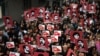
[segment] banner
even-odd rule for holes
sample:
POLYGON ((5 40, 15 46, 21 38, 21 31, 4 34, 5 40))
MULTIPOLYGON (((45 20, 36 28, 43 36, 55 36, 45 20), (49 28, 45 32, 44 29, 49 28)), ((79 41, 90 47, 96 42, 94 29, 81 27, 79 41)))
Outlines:
POLYGON ((33 8, 29 10, 30 14, 30 19, 29 17, 28 21, 32 21, 37 20, 37 17, 38 13, 37 8, 33 8))

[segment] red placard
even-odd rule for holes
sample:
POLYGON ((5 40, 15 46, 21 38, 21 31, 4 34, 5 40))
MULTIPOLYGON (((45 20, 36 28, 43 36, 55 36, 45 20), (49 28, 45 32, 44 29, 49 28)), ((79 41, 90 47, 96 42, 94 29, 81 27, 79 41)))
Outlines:
POLYGON ((83 33, 82 31, 71 31, 70 36, 72 42, 73 40, 74 44, 78 39, 82 39, 83 33))
POLYGON ((11 52, 10 51, 9 56, 20 56, 20 53, 15 52, 11 52))
POLYGON ((32 56, 49 56, 49 53, 45 52, 34 52, 34 55, 32 56))
POLYGON ((69 49, 67 54, 65 55, 68 56, 77 56, 75 52, 73 50, 69 49))
POLYGON ((26 54, 34 55, 33 54, 33 49, 31 45, 27 44, 19 44, 19 48, 20 52, 23 56, 26 54))
POLYGON ((52 52, 54 52, 58 53, 62 52, 62 47, 60 46, 52 45, 52 52))
POLYGON ((60 23, 61 19, 60 21, 60 17, 58 13, 54 13, 53 15, 52 13, 52 23, 60 23))
POLYGON ((43 20, 45 24, 46 23, 51 23, 52 20, 51 15, 50 13, 45 13, 44 16, 43 20))
POLYGON ((15 48, 15 46, 14 42, 6 42, 6 47, 9 48, 15 48))
POLYGON ((87 42, 87 40, 83 39, 78 39, 75 43, 78 49, 79 50, 84 49, 82 50, 88 51, 87 42))
POLYGON ((48 42, 49 44, 47 37, 36 37, 38 47, 41 48, 39 47, 48 48, 48 42))
POLYGON ((5 16, 4 15, 3 20, 5 24, 5 27, 9 28, 13 27, 13 21, 11 17, 9 16, 5 16))
POLYGON ((92 14, 96 13, 96 5, 95 4, 93 5, 94 4, 89 4, 88 11, 91 15, 92 14))
POLYGON ((30 9, 29 13, 30 11, 30 17, 29 21, 33 21, 38 19, 36 18, 38 14, 38 12, 37 8, 34 8, 30 9))

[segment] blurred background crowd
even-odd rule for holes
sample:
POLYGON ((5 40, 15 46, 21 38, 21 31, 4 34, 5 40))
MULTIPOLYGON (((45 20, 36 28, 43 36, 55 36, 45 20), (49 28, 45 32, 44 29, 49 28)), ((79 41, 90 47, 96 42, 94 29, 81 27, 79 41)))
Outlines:
MULTIPOLYGON (((14 25, 11 27, 6 27, 2 30, 0 30, 0 56, 9 56, 10 52, 15 52, 21 54, 18 56, 35 56, 34 53, 35 52, 40 52, 44 53, 45 52, 49 54, 49 56, 82 56, 100 56, 100 8, 99 3, 94 1, 95 0, 64 0, 60 5, 59 1, 55 0, 54 2, 53 0, 52 6, 51 6, 48 1, 47 4, 43 7, 41 8, 45 8, 45 12, 47 13, 47 11, 51 15, 55 13, 58 15, 59 15, 60 21, 55 23, 54 24, 54 20, 52 23, 44 23, 45 21, 42 16, 36 16, 38 17, 34 18, 38 20, 29 21, 27 22, 25 18, 25 14, 23 19, 19 22, 13 20, 12 24, 14 25), (50 42, 49 39, 51 39, 51 35, 55 34, 54 33, 54 30, 60 30, 62 35, 58 36, 58 41, 54 42, 50 42), (83 43, 84 47, 83 45, 82 48, 79 48, 77 40, 71 40, 71 37, 83 37, 79 40, 82 40, 86 42, 85 44, 83 43), (52 46, 60 46, 61 48, 61 52, 53 51, 52 46), (49 35, 47 36, 43 36, 43 32, 41 32, 45 30, 47 30, 49 31, 49 35), (48 24, 53 25, 53 30, 51 27, 49 30, 46 28, 48 24), (13 42, 14 46, 12 47, 11 45, 10 47, 6 44, 9 42, 13 42), (38 26, 41 24, 45 26, 45 29, 44 29, 38 26), (72 33, 75 31, 76 33, 74 34, 79 34, 74 36, 72 33), (46 38, 49 41, 42 40, 46 38), (39 40, 41 46, 38 45, 39 40), (73 51, 71 52, 73 53, 69 53, 69 50, 73 51), (47 43, 48 41, 47 46, 43 46, 46 45, 46 41, 47 43), (39 37, 40 37, 40 39, 36 39, 39 37), (34 46, 33 48, 31 47, 32 45, 34 46), (82 36, 80 35, 82 32, 82 36), (63 6, 60 6, 61 4, 63 6), (93 9, 92 7, 93 5, 93 9), (26 47, 27 46, 29 47, 26 47), (24 50, 21 50, 22 49, 24 50)), ((40 0, 42 1, 40 3, 44 1, 40 0)), ((45 19, 48 20, 48 18, 45 19)), ((39 55, 42 56, 44 55, 39 55)), ((80 42, 82 41, 78 41, 80 42)), ((46 56, 45 54, 44 56, 46 56)))

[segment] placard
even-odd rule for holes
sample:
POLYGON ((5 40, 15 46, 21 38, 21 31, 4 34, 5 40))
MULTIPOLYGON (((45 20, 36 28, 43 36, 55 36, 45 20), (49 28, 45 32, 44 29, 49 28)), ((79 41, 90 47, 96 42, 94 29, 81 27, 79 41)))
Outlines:
POLYGON ((46 23, 52 23, 52 21, 51 14, 49 13, 45 13, 44 16, 43 20, 45 24, 46 23))
POLYGON ((78 39, 75 43, 79 51, 81 49, 88 51, 87 42, 87 40, 83 39, 78 39))
POLYGON ((62 31, 60 30, 54 30, 54 34, 55 36, 59 36, 60 37, 62 33, 62 31))
POLYGON ((51 42, 58 42, 58 36, 52 35, 51 36, 51 42))
POLYGON ((62 47, 60 46, 52 45, 52 52, 61 53, 62 51, 62 47))
POLYGON ((83 32, 81 31, 71 31, 70 35, 71 41, 75 43, 75 41, 79 40, 77 39, 82 39, 83 35, 83 32))
POLYGON ((52 14, 52 23, 60 23, 61 19, 60 21, 60 18, 59 14, 55 13, 56 14, 52 14))
POLYGON ((9 56, 20 56, 20 53, 15 52, 11 52, 10 51, 9 56))
POLYGON ((48 48, 48 42, 49 44, 47 37, 36 37, 38 49, 40 47, 42 47, 45 48, 43 47, 48 48))
POLYGON ((20 51, 19 52, 24 56, 26 54, 34 55, 33 54, 33 49, 31 45, 29 44, 19 44, 19 49, 20 51))
POLYGON ((5 24, 5 27, 10 28, 14 27, 13 26, 13 21, 11 17, 9 16, 5 16, 4 15, 3 20, 5 24))
POLYGON ((9 48, 15 48, 15 46, 14 42, 6 42, 6 47, 9 48))
POLYGON ((54 25, 52 24, 47 24, 47 30, 51 31, 54 30, 54 25))
POLYGON ((50 32, 48 30, 44 30, 43 32, 42 30, 42 37, 45 37, 50 36, 50 32))
POLYGON ((39 26, 39 30, 45 30, 45 25, 43 24, 39 24, 38 28, 39 26))

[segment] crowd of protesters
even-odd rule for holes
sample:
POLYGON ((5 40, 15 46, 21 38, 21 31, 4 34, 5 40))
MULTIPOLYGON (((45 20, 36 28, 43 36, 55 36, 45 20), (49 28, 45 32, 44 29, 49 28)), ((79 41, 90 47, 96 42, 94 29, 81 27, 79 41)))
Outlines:
MULTIPOLYGON (((29 50, 29 54, 28 52, 24 50, 24 54, 20 52, 21 50, 20 44, 31 45, 37 45, 38 42, 36 37, 42 37, 42 32, 39 28, 39 24, 42 24, 47 25, 47 23, 44 23, 43 18, 37 17, 37 20, 32 21, 28 22, 27 23, 24 19, 20 21, 20 23, 16 22, 18 21, 13 21, 13 27, 11 28, 4 27, 6 28, 0 31, 0 56, 9 56, 9 53, 12 52, 16 52, 20 53, 20 56, 32 56, 31 53, 32 51, 33 56, 35 56, 34 53, 35 52, 45 52, 49 53, 49 56, 67 56, 70 49, 74 52, 72 56, 74 55, 78 56, 100 56, 100 14, 99 16, 100 12, 99 9, 100 11, 99 4, 97 2, 91 1, 92 2, 86 1, 88 5, 89 4, 95 4, 96 6, 96 12, 90 13, 86 10, 82 9, 83 4, 80 4, 80 2, 76 0, 71 1, 67 0, 62 3, 62 7, 58 2, 59 1, 54 1, 54 3, 50 7, 48 3, 45 7, 45 9, 48 11, 52 14, 53 13, 58 13, 60 17, 61 21, 60 23, 49 23, 53 25, 54 25, 54 29, 53 30, 49 30, 50 34, 51 35, 52 35, 54 30, 60 30, 62 31, 61 35, 58 39, 58 42, 56 42, 50 43, 47 49, 43 48, 44 49, 36 47, 35 47, 33 51, 33 49, 29 50), (75 46, 78 46, 74 43, 75 42, 70 40, 71 38, 70 34, 73 33, 70 31, 81 31, 83 33, 82 38, 87 41, 86 42, 88 50, 82 50, 84 49, 80 50, 76 48, 78 47, 75 46), (72 16, 65 14, 65 10, 66 8, 70 9, 72 8, 69 8, 71 3, 79 4, 78 5, 78 9, 77 7, 78 16, 77 13, 73 13, 73 16, 72 16), (63 52, 52 52, 52 45, 57 45, 61 46, 62 50, 61 51, 63 52), (14 42, 15 47, 13 48, 9 48, 6 46, 7 42, 14 42), (81 23, 82 18, 83 20, 81 23), (83 21, 83 25, 82 23, 83 21), (75 52, 75 55, 74 54, 75 52)), ((47 36, 47 38, 50 38, 50 36, 47 36)), ((24 47, 22 48, 26 48, 28 47, 24 47)), ((40 56, 42 56, 41 54, 40 56)))

